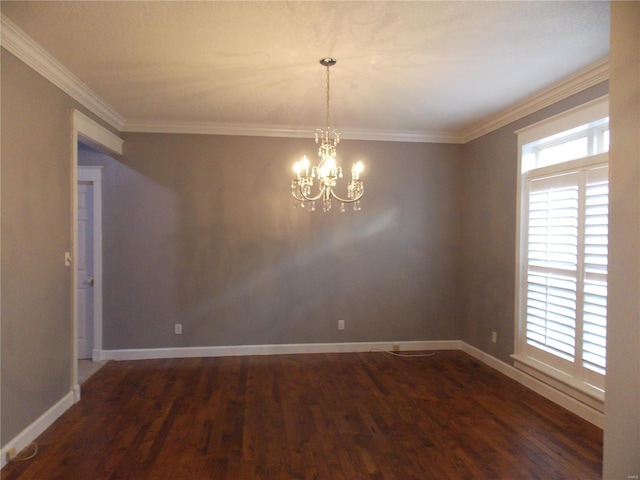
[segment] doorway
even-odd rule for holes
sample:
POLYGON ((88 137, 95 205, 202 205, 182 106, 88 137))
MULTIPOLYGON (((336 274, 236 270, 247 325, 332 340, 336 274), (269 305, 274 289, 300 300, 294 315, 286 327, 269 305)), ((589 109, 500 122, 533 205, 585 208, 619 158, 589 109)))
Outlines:
POLYGON ((78 110, 72 110, 72 119, 71 165, 72 173, 72 223, 73 229, 72 242, 72 285, 71 292, 73 311, 72 327, 71 388, 74 394, 74 403, 80 401, 82 380, 100 366, 102 359, 102 212, 102 167, 89 167, 79 166, 78 155, 79 145, 86 145, 108 154, 122 155, 123 140, 115 134, 78 110), (83 232, 81 240, 79 230, 87 227, 87 223, 81 225, 79 218, 79 190, 83 190, 84 202, 90 205, 89 220, 91 235, 83 232), (86 272, 81 272, 78 267, 80 263, 80 250, 84 259, 86 272), (88 314, 84 320, 79 320, 80 310, 88 314), (79 362, 84 362, 83 368, 79 371, 79 362), (79 360, 84 357, 91 357, 86 360, 79 360), (84 242, 84 246, 79 243, 84 242))
POLYGON ((86 166, 78 166, 77 202, 77 250, 76 259, 77 289, 76 296, 78 317, 77 326, 77 360, 88 360, 97 361, 101 360, 102 340, 102 210, 102 167, 86 166))

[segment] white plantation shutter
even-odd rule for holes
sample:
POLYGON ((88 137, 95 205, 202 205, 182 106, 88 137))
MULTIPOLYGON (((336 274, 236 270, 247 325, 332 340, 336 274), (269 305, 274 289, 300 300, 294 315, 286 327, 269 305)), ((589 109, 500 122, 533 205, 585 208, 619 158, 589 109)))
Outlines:
MULTIPOLYGON (((607 269, 608 247, 608 170, 606 166, 598 167, 586 171, 585 210, 584 265, 584 292, 582 354, 582 367, 603 376, 606 368, 606 330, 607 308, 607 269)), ((586 376, 591 383, 604 388, 603 379, 586 372, 586 376)))
POLYGON ((528 184, 527 269, 526 320, 526 338, 528 344, 572 363, 575 355, 577 280, 579 195, 577 183, 579 176, 575 173, 531 179, 528 184))
POLYGON ((516 337, 513 366, 600 411, 604 410, 604 381, 606 372, 607 322, 608 196, 608 160, 609 138, 608 98, 602 97, 517 131, 519 152, 516 293, 516 337))
POLYGON ((525 335, 528 354, 556 368, 566 371, 592 385, 603 388, 606 363, 606 295, 608 192, 607 168, 605 164, 530 178, 526 181, 526 223, 524 231, 526 250, 525 335))
POLYGON ((546 275, 537 275, 530 272, 528 278, 527 307, 527 320, 526 335, 528 343, 569 361, 573 361, 575 352, 575 327, 576 284, 575 279, 557 277, 552 274, 546 275))

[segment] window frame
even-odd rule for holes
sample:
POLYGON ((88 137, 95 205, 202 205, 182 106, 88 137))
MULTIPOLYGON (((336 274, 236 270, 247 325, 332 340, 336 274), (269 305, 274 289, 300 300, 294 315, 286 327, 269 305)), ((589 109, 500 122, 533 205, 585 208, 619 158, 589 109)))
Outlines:
MULTIPOLYGON (((587 375, 575 375, 577 370, 584 371, 581 354, 579 360, 574 358, 572 373, 566 373, 558 368, 554 361, 544 361, 544 355, 532 357, 526 336, 527 320, 526 310, 527 302, 527 253, 529 245, 523 243, 527 238, 526 214, 523 209, 529 205, 527 184, 531 179, 604 166, 608 166, 608 153, 590 154, 586 157, 539 167, 524 167, 525 162, 531 162, 524 157, 533 155, 538 151, 587 135, 595 138, 595 145, 588 139, 589 147, 595 147, 597 152, 602 152, 602 145, 606 145, 604 134, 608 127, 608 122, 603 124, 600 120, 608 116, 608 95, 517 131, 518 141, 516 248, 516 267, 514 353, 514 366, 600 411, 604 409, 604 389, 591 384, 595 381, 587 375), (562 137, 556 136, 584 125, 594 123, 589 127, 562 137)), ((579 325, 580 333, 582 338, 582 325, 579 325)), ((579 252, 579 257, 583 256, 585 252, 579 252)))

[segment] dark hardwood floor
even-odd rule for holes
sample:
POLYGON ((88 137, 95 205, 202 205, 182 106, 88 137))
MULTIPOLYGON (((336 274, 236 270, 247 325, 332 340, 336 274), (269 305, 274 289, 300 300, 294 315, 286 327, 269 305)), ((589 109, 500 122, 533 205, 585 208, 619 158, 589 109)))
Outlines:
POLYGON ((602 431, 461 352, 440 351, 433 357, 400 358, 384 353, 293 355, 110 362, 83 385, 82 399, 37 439, 39 454, 29 462, 8 464, 1 472, 2 480, 73 480, 120 479, 135 480, 264 479, 375 480, 518 479, 601 479, 602 431))

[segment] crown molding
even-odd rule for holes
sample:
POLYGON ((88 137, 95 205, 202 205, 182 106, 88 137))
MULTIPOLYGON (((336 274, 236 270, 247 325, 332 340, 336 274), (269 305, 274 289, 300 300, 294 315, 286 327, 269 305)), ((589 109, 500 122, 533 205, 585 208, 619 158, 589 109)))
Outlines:
MULTIPOLYGON (((271 125, 231 125, 190 122, 176 122, 133 120, 126 120, 76 76, 68 70, 3 14, 1 14, 0 45, 107 123, 121 132, 168 133, 301 138, 311 138, 315 128, 287 127, 271 125)), ((468 129, 448 132, 425 132, 369 130, 341 130, 341 138, 347 140, 386 141, 418 143, 436 143, 463 144, 469 142, 597 84, 609 79, 609 57, 605 58, 589 67, 543 90, 504 110, 477 122, 468 129)))
POLYGON ((77 77, 68 70, 3 14, 1 14, 0 45, 10 52, 31 68, 69 95, 100 118, 116 129, 120 130, 124 122, 124 118, 77 77))
MULTIPOLYGON (((285 127, 273 125, 229 124, 220 124, 189 122, 139 121, 125 121, 122 127, 121 132, 144 133, 197 134, 243 136, 275 137, 290 138, 312 138, 316 129, 312 127, 285 127)), ((341 129, 340 138, 344 140, 387 141, 417 143, 463 143, 463 138, 459 135, 444 132, 438 133, 363 130, 349 129, 345 130, 341 129)))
POLYGON ((121 132, 143 133, 189 134, 218 135, 243 136, 281 137, 292 138, 308 138, 312 129, 290 128, 273 125, 227 124, 221 124, 201 122, 184 122, 132 120, 128 120, 124 122, 121 132))
POLYGON ((340 139, 355 140, 380 141, 402 142, 411 143, 451 143, 456 144, 463 143, 463 138, 454 132, 428 132, 376 130, 360 130, 340 129, 340 139))
POLYGON ((542 91, 528 97, 505 110, 481 120, 468 130, 460 135, 464 144, 494 131, 526 116, 567 98, 586 89, 596 85, 609 79, 609 57, 601 60, 567 78, 552 85, 542 91))

